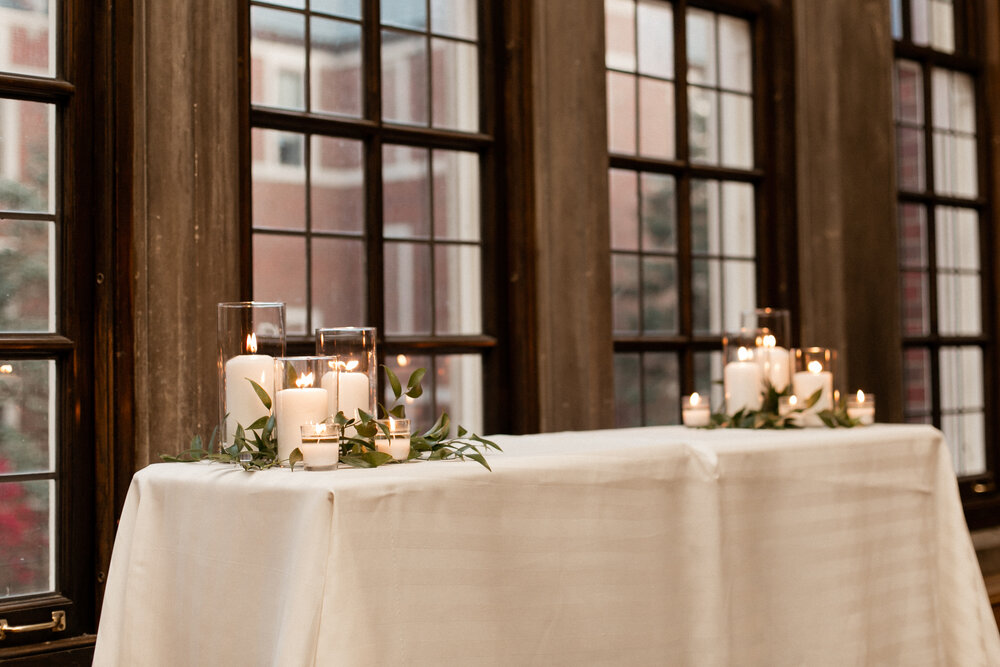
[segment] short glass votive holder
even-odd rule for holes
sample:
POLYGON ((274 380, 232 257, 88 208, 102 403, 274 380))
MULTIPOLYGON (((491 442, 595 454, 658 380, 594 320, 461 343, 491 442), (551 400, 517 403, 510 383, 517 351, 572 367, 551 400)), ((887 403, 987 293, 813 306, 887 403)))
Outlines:
POLYGON ((700 427, 709 426, 711 415, 709 402, 698 393, 694 391, 691 395, 682 397, 681 405, 682 419, 683 424, 688 427, 700 427))
POLYGON ((820 426, 824 424, 817 414, 822 411, 833 409, 835 400, 834 379, 836 352, 830 348, 810 347, 793 349, 792 353, 793 359, 792 392, 802 402, 808 401, 816 392, 820 392, 818 399, 811 407, 805 409, 802 415, 802 425, 807 426, 820 426))
POLYGON ((847 414, 849 418, 858 420, 859 424, 865 426, 873 424, 875 417, 875 394, 867 394, 860 390, 856 394, 847 398, 846 405, 847 414))
POLYGON ((389 454, 396 460, 404 461, 408 459, 411 447, 410 419, 403 419, 389 418, 377 420, 378 428, 374 440, 377 451, 389 454))
POLYGON ((278 457, 283 460, 288 459, 292 451, 301 446, 301 426, 326 421, 337 413, 337 383, 338 375, 335 371, 325 386, 320 386, 325 374, 338 359, 330 356, 299 356, 295 357, 278 357, 274 362, 274 392, 275 428, 278 444, 278 457))
POLYGON ((219 397, 219 442, 222 447, 232 446, 239 425, 248 433, 252 425, 270 414, 253 385, 251 379, 273 399, 274 374, 274 357, 285 355, 285 304, 276 302, 226 302, 218 304, 217 360, 219 397))
POLYGON ((376 415, 377 378, 378 364, 376 346, 377 330, 373 327, 338 327, 316 329, 316 354, 338 356, 340 372, 338 406, 348 419, 359 418, 358 410, 363 410, 370 415, 376 415))
POLYGON ((305 468, 309 470, 330 470, 337 469, 339 463, 341 426, 334 422, 313 423, 300 426, 301 443, 300 450, 305 468))

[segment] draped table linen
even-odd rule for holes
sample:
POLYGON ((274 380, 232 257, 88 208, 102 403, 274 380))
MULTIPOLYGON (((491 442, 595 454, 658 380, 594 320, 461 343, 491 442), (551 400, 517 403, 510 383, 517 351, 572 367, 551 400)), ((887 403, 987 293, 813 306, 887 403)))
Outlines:
POLYGON ((134 475, 115 543, 95 653, 95 665, 787 665, 1000 665, 1000 640, 964 519, 946 444, 940 432, 927 426, 880 425, 849 430, 713 431, 668 427, 494 437, 505 451, 489 455, 492 473, 473 462, 433 462, 320 472, 273 470, 251 473, 223 464, 155 464, 134 475))

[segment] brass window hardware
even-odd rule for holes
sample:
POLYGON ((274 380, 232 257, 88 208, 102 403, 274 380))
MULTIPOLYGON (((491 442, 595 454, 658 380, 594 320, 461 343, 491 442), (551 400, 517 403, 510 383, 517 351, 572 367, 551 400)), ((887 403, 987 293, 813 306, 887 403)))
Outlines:
POLYGON ((52 611, 52 621, 35 624, 18 626, 9 626, 6 619, 0 619, 0 640, 6 639, 6 632, 15 633, 31 632, 45 630, 51 630, 54 632, 60 632, 66 629, 65 611, 52 611))

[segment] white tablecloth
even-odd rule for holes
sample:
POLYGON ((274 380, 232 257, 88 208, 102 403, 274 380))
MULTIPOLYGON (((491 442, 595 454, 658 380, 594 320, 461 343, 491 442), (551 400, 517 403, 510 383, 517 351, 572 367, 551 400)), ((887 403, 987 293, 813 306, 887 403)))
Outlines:
POLYGON ((506 452, 490 456, 492 473, 471 462, 414 463, 369 470, 247 472, 219 464, 156 464, 134 475, 116 540, 96 648, 95 665, 740 665, 1000 665, 1000 641, 960 505, 947 448, 940 433, 928 426, 875 426, 861 429, 770 432, 692 430, 670 427, 496 438, 506 452))

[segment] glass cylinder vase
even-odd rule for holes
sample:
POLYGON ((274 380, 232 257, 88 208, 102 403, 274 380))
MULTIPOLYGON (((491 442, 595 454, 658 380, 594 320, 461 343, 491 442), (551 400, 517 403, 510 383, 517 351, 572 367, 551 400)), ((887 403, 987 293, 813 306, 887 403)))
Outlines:
POLYGON ((218 354, 217 358, 220 414, 219 425, 219 442, 224 447, 232 446, 239 425, 247 432, 262 418, 267 418, 270 412, 259 395, 254 383, 273 399, 274 381, 274 358, 285 354, 285 304, 278 302, 226 302, 218 304, 218 354))
POLYGON ((316 331, 316 353, 320 355, 334 355, 338 357, 340 369, 338 406, 348 419, 355 419, 359 417, 358 410, 363 410, 372 416, 376 416, 377 377, 376 327, 338 327, 336 328, 321 328, 316 331))
POLYGON ((293 450, 301 446, 301 426, 321 423, 336 415, 338 408, 338 361, 336 356, 296 356, 292 357, 280 357, 274 360, 274 389, 275 429, 279 459, 287 460, 293 450))
POLYGON ((758 359, 754 332, 743 329, 738 332, 727 334, 723 339, 723 350, 724 366, 723 373, 726 413, 732 415, 742 410, 758 410, 762 407, 763 391, 763 371, 758 359))
POLYGON ((805 409, 802 415, 802 421, 804 426, 820 426, 824 424, 817 414, 823 410, 833 410, 835 397, 834 386, 836 351, 828 348, 815 347, 792 349, 793 360, 792 391, 802 406, 818 391, 819 393, 818 401, 810 407, 805 409))
POLYGON ((790 314, 788 310, 768 308, 761 308, 751 311, 744 312, 741 317, 742 327, 746 330, 754 333, 755 358, 761 369, 763 381, 779 394, 783 393, 788 387, 791 377, 791 361, 790 314))

